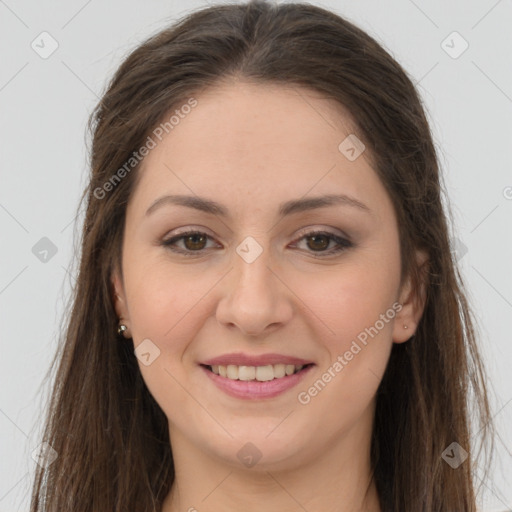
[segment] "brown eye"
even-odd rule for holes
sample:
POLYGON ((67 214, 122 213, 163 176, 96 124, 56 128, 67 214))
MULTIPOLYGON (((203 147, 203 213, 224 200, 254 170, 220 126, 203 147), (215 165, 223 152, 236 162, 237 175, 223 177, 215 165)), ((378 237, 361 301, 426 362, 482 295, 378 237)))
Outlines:
POLYGON ((324 234, 317 234, 306 237, 309 241, 308 242, 308 247, 311 249, 316 251, 319 250, 321 251, 326 249, 329 245, 330 241, 330 237, 324 234))
POLYGON ((208 237, 203 234, 196 233, 198 234, 190 234, 183 237, 185 247, 190 250, 199 250, 204 249, 206 244, 207 238, 208 237))
POLYGON ((207 245, 209 237, 206 233, 195 231, 189 231, 175 236, 167 240, 162 241, 161 244, 173 251, 189 255, 195 255, 192 253, 199 253, 196 255, 199 255, 208 248, 207 245))
POLYGON ((305 246, 304 250, 317 257, 329 256, 346 250, 351 248, 355 245, 347 239, 330 232, 322 231, 312 231, 303 235, 296 243, 299 246, 301 242, 305 242, 305 246), (332 241, 334 246, 329 247, 332 241))

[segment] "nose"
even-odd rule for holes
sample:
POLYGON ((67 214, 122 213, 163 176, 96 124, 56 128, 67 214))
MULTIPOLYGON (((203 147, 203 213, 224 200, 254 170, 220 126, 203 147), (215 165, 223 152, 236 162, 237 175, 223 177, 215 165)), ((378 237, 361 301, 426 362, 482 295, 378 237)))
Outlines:
POLYGON ((265 335, 285 325, 291 318, 293 314, 292 298, 293 294, 287 287, 280 273, 272 269, 268 255, 268 251, 264 251, 256 260, 249 263, 237 255, 234 256, 234 267, 223 284, 222 297, 218 304, 216 312, 217 319, 220 324, 231 329, 238 328, 243 334, 251 336, 265 335))

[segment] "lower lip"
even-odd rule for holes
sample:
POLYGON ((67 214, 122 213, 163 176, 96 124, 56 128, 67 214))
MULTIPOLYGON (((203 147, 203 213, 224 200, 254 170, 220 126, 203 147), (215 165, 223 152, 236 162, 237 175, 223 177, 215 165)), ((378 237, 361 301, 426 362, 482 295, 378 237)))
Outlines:
POLYGON ((250 399, 256 399, 271 398, 279 395, 292 388, 300 382, 313 367, 313 364, 291 375, 269 381, 245 381, 229 379, 216 374, 204 366, 200 366, 203 370, 216 386, 227 394, 235 398, 250 399))

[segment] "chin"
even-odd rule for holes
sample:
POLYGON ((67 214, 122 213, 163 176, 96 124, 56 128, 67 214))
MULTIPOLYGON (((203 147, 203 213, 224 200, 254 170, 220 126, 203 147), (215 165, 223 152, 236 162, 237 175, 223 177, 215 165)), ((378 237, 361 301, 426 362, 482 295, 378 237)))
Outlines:
POLYGON ((273 421, 270 428, 268 420, 256 421, 248 419, 236 428, 228 429, 234 438, 228 438, 224 435, 214 438, 210 437, 206 442, 207 446, 205 448, 225 463, 237 469, 267 470, 268 471, 287 470, 294 468, 304 460, 306 452, 312 447, 312 439, 307 439, 299 436, 297 432, 292 433, 289 429, 278 427, 280 421, 273 421), (246 425, 250 421, 252 425, 246 425))

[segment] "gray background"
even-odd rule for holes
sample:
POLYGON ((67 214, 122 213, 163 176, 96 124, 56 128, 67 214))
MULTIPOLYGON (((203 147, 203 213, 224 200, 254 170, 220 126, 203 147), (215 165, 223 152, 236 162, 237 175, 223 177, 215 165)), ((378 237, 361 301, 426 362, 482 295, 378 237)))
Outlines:
MULTIPOLYGON (((48 390, 41 384, 56 346, 64 305, 76 268, 72 266, 74 217, 87 170, 86 120, 121 58, 145 38, 183 14, 208 2, 111 0, 36 1, 0 0, 1 65, 0 69, 1 151, 0 225, 2 236, 0 276, 1 345, 0 446, 0 512, 27 511, 29 489, 36 462, 30 456, 40 443, 40 420, 48 390), (55 52, 44 59, 54 39, 59 44, 55 52), (43 252, 54 244, 56 252, 43 252), (52 36, 39 36, 44 30, 52 36)), ((404 66, 417 83, 429 115, 455 217, 454 245, 482 331, 481 343, 495 392, 492 398, 493 413, 503 439, 491 479, 483 486, 482 511, 512 510, 512 345, 510 337, 512 310, 512 245, 510 225, 512 210, 512 181, 510 147, 512 140, 512 39, 511 34, 512 4, 511 0, 433 1, 342 1, 312 2, 330 8, 367 30, 404 66)))

